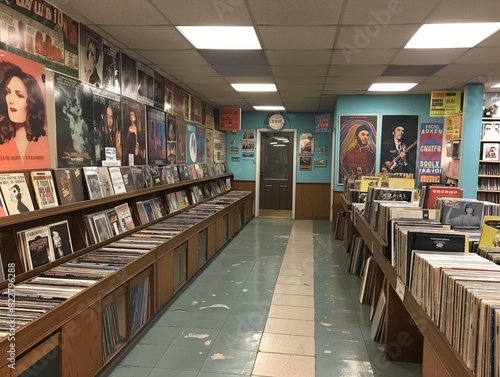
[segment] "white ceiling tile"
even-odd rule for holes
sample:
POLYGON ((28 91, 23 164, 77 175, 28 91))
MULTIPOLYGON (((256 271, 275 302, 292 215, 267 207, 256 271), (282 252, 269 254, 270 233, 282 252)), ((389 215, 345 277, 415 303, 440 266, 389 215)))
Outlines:
POLYGON ((494 47, 488 48, 473 48, 468 51, 454 61, 454 63, 463 64, 472 64, 476 62, 489 63, 500 63, 500 53, 499 49, 494 47))
POLYGON ((347 84, 354 83, 352 84, 365 83, 370 83, 370 84, 374 82, 374 76, 334 76, 330 77, 326 77, 325 84, 329 85, 334 84, 347 84))
POLYGON ((436 8, 431 12, 426 21, 428 23, 464 22, 485 22, 487 21, 498 22, 498 15, 500 12, 500 2, 493 0, 484 0, 479 2, 464 0, 441 0, 436 8))
POLYGON ((336 27, 332 26, 285 26, 281 27, 273 26, 259 26, 258 31, 262 39, 262 47, 266 49, 282 49, 291 50, 296 49, 298 45, 305 50, 314 50, 329 49, 333 47, 333 42, 335 37, 336 27))
POLYGON ((178 79, 185 83, 189 85, 194 84, 207 84, 211 86, 214 85, 227 85, 227 83, 225 79, 221 77, 203 76, 177 76, 178 79))
POLYGON ((274 76, 290 76, 292 75, 305 77, 310 76, 325 76, 327 71, 328 66, 323 66, 276 66, 272 67, 274 76))
POLYGON ((362 0, 346 0, 344 16, 342 20, 345 25, 366 25, 370 26, 378 25, 381 27, 388 25, 416 23, 422 22, 439 1, 439 0, 400 1, 376 0, 364 1, 362 0))
POLYGON ((249 101, 254 101, 255 99, 268 100, 278 101, 281 99, 280 95, 275 92, 271 93, 265 92, 266 93, 245 92, 239 92, 240 96, 245 99, 249 101))
POLYGON ((136 50, 138 54, 139 54, 149 60, 154 62, 158 65, 181 65, 185 66, 196 65, 209 65, 201 56, 198 51, 194 50, 144 50, 136 50))
POLYGON ((365 84, 333 84, 326 86, 325 87, 325 92, 330 91, 350 91, 354 90, 359 91, 357 90, 362 90, 366 91, 372 85, 369 83, 365 84))
POLYGON ((381 74, 387 67, 387 65, 358 65, 354 66, 338 65, 332 65, 328 73, 328 76, 377 76, 381 74))
POLYGON ((309 97, 316 98, 320 98, 322 94, 322 90, 315 91, 311 90, 298 91, 294 90, 292 91, 279 91, 282 96, 283 100, 287 99, 298 98, 304 98, 309 97))
POLYGON ((321 84, 324 82, 325 78, 321 76, 319 77, 308 77, 282 76, 284 77, 279 76, 281 77, 276 77, 275 80, 277 85, 284 84, 294 85, 295 84, 299 85, 308 84, 321 84))
POLYGON ((163 65, 159 65, 160 68, 164 70, 170 75, 177 76, 186 76, 190 75, 199 76, 219 76, 217 72, 212 67, 208 66, 181 66, 163 65))
POLYGON ((220 25, 227 26, 244 26, 252 24, 251 18, 243 1, 238 0, 222 1, 179 0, 151 0, 160 10, 174 25, 197 26, 216 26, 220 25))
POLYGON ((296 91, 299 93, 303 91, 321 91, 323 87, 323 83, 319 84, 306 84, 302 85, 292 84, 280 84, 277 86, 280 92, 285 92, 296 91))
POLYGON ((333 25, 338 23, 341 12, 342 5, 342 1, 320 0, 309 0, 305 1, 289 0, 272 1, 266 0, 249 0, 250 9, 255 19, 256 24, 261 25, 333 25))
POLYGON ((396 55, 391 63, 392 64, 410 65, 415 64, 430 64, 432 65, 449 64, 462 55, 468 50, 466 49, 401 49, 396 55))
MULTIPOLYGON (((228 92, 234 95, 239 95, 229 84, 225 83, 214 84, 210 83, 190 83, 189 86, 198 91, 203 92, 209 92, 207 91, 221 93, 228 92)), ((181 76, 176 76, 179 77, 181 76)))
POLYGON ((394 56, 398 51, 398 49, 362 49, 356 51, 352 53, 348 53, 344 50, 335 50, 333 55, 332 64, 337 65, 366 65, 367 63, 374 64, 389 64, 394 56))
POLYGON ((306 50, 308 51, 300 50, 268 50, 266 54, 270 65, 290 65, 294 66, 299 65, 309 65, 313 62, 319 65, 325 65, 330 64, 331 50, 306 50))
POLYGON ((368 48, 402 48, 409 40, 418 29, 419 25, 417 24, 413 24, 409 25, 389 25, 375 29, 372 33, 360 26, 340 26, 338 32, 338 38, 334 47, 337 49, 346 50, 345 54, 347 55, 361 49, 368 48))
POLYGON ((479 76, 487 73, 496 67, 498 65, 492 64, 451 64, 438 71, 434 76, 438 77, 457 76, 479 76))
MULTIPOLYGON (((168 21, 153 5, 146 1, 128 0, 105 0, 67 1, 66 6, 75 10, 86 18, 92 23, 102 25, 169 25, 168 21)), ((66 0, 56 2, 58 4, 66 0)))
POLYGON ((100 26, 103 30, 112 35, 123 44, 132 49, 151 49, 164 50, 168 48, 169 49, 191 49, 192 45, 173 27, 169 26, 100 26))

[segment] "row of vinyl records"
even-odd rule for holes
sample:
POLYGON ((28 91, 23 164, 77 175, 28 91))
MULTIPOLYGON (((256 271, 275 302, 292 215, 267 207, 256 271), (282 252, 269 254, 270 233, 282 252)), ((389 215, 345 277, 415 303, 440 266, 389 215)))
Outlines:
POLYGON ((0 173, 0 216, 10 215, 32 211, 36 208, 41 209, 92 199, 96 199, 156 186, 171 184, 176 182, 221 175, 229 172, 227 165, 222 163, 200 163, 191 165, 181 164, 177 165, 155 166, 90 167, 33 171, 29 173, 31 187, 28 183, 25 173, 0 173))
MULTIPOLYGON (((500 376, 500 309, 500 299, 497 292, 500 287, 500 221, 498 204, 478 201, 472 199, 436 197, 436 209, 424 209, 411 202, 379 201, 371 199, 371 203, 365 203, 365 214, 372 225, 387 243, 386 256, 391 262, 399 278, 406 286, 419 304, 445 335, 453 347, 476 376, 500 376), (485 258, 470 252, 472 245, 479 246, 477 252, 485 258), (448 220, 461 217, 460 221, 443 224, 443 220, 448 220), (469 239, 480 236, 474 245, 469 239), (462 225, 461 230, 457 230, 457 225, 462 225), (467 223, 465 219, 475 218, 467 223), (448 217, 445 212, 452 212, 448 217)), ((373 300, 374 294, 370 289, 372 257, 366 258, 363 240, 358 236, 353 236, 348 249, 351 253, 349 273, 364 275, 360 295, 360 302, 372 304, 371 315, 373 319, 371 337, 378 341, 384 329, 385 291, 381 291, 378 300, 373 300)))
MULTIPOLYGON (((73 253, 73 249, 68 221, 64 221, 20 231, 17 235, 17 246, 24 271, 28 271, 73 253)), ((142 225, 175 212, 200 201, 220 194, 231 189, 231 182, 228 178, 203 183, 189 187, 191 203, 184 189, 165 194, 164 201, 159 197, 136 202, 139 218, 142 225)), ((113 237, 130 230, 137 226, 134 222, 131 210, 127 202, 106 210, 86 215, 84 218, 87 229, 86 237, 87 245, 103 242, 113 237)), ((0 280, 3 280, 3 271, 2 262, 0 257, 0 280)))
POLYGON ((479 167, 478 174, 481 175, 500 175, 500 164, 496 163, 490 163, 480 162, 479 167))
POLYGON ((497 191, 500 190, 500 179, 498 178, 493 178, 479 177, 478 182, 478 189, 481 190, 493 190, 497 191))
MULTIPOLYGON (((500 376, 500 300, 498 293, 500 286, 500 248, 479 248, 478 254, 468 252, 467 233, 458 235, 448 230, 437 230, 434 234, 431 228, 427 228, 421 223, 410 220, 401 220, 402 223, 413 221, 415 225, 407 227, 405 234, 415 233, 413 239, 420 237, 420 241, 432 241, 428 243, 410 243, 404 254, 407 258, 402 269, 397 264, 396 271, 422 309, 437 326, 464 361, 468 368, 478 377, 500 376), (450 232, 458 237, 452 241, 454 246, 434 247, 440 242, 446 243, 450 232)), ((348 273, 359 275, 363 278, 360 291, 360 304, 371 304, 370 317, 372 321, 371 338, 375 341, 382 341, 384 331, 386 310, 386 293, 383 287, 377 299, 374 285, 375 263, 373 256, 365 255, 364 242, 360 236, 354 234, 347 250, 351 253, 348 273)))
MULTIPOLYGON (((200 204, 177 215, 158 222, 98 249, 77 257, 72 260, 51 268, 28 280, 16 284, 16 305, 14 309, 9 305, 10 297, 7 289, 0 293, 0 337, 8 336, 9 332, 25 325, 104 278, 114 273, 135 260, 159 247, 169 240, 249 194, 249 191, 232 191, 223 195, 200 204), (15 316, 15 323, 9 320, 15 316)), ((132 300, 136 308, 131 308, 132 328, 138 328, 142 323, 147 311, 147 306, 144 301, 149 289, 146 285, 138 289, 136 298, 132 300)), ((120 338, 116 336, 117 329, 110 327, 111 320, 105 327, 107 332, 104 337, 108 343, 105 349, 113 350, 116 342, 120 338)), ((113 315, 110 310, 109 315, 113 315)))

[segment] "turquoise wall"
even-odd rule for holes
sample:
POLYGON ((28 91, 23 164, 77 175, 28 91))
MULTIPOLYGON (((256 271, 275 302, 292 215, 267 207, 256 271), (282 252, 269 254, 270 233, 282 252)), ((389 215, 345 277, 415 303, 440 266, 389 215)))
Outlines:
MULTIPOLYGON (((435 123, 444 121, 442 117, 429 117, 430 103, 430 94, 423 94, 421 95, 370 95, 348 96, 338 96, 334 116, 334 124, 336 136, 335 141, 335 154, 334 164, 338 164, 338 153, 339 147, 338 143, 339 115, 378 115, 377 146, 381 145, 382 128, 381 130, 382 115, 419 115, 419 123, 435 123)), ((343 186, 337 185, 338 179, 338 169, 335 169, 334 186, 334 190, 342 190, 343 186)), ((378 149, 377 154, 376 166, 380 167, 380 152, 378 149)))
MULTIPOLYGON (((315 134, 314 117, 317 113, 284 113, 286 120, 285 130, 293 129, 297 129, 297 140, 295 140, 297 149, 297 183, 331 183, 332 143, 332 133, 326 133, 315 134), (312 170, 308 171, 299 170, 298 162, 299 144, 300 133, 314 133, 314 153, 311 157, 313 162, 312 166, 312 170), (327 166, 314 168, 314 159, 327 159, 327 166), (326 146, 326 154, 318 154, 318 145, 326 146)), ((235 134, 226 130, 226 155, 229 166, 234 175, 234 180, 242 180, 255 181, 256 158, 246 158, 242 156, 241 139, 242 141, 242 132, 238 130, 235 134), (230 147, 238 147, 238 154, 230 154, 230 147), (238 162, 232 161, 232 157, 239 158, 238 162)), ((261 129, 266 128, 265 123, 267 117, 273 113, 266 112, 242 112, 242 129, 261 129)), ((255 140, 257 137, 257 133, 255 133, 255 140)))

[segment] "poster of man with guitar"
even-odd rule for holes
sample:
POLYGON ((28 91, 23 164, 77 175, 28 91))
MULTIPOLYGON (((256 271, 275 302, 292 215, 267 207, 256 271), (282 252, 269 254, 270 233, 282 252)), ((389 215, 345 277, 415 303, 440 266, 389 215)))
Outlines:
POLYGON ((384 141, 381 144, 381 156, 380 160, 381 166, 380 171, 390 173, 412 173, 415 177, 416 163, 416 157, 418 129, 418 116, 388 116, 384 115, 382 121, 382 136, 384 141), (390 130, 390 135, 387 134, 390 130))

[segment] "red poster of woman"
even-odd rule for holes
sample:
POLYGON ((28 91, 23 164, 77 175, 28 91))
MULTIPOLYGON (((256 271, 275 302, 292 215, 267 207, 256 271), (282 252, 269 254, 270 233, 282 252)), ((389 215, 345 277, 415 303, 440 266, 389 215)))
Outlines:
POLYGON ((50 168, 50 153, 46 120, 46 92, 44 79, 45 69, 43 65, 2 50, 0 52, 0 171, 13 171, 50 168))

